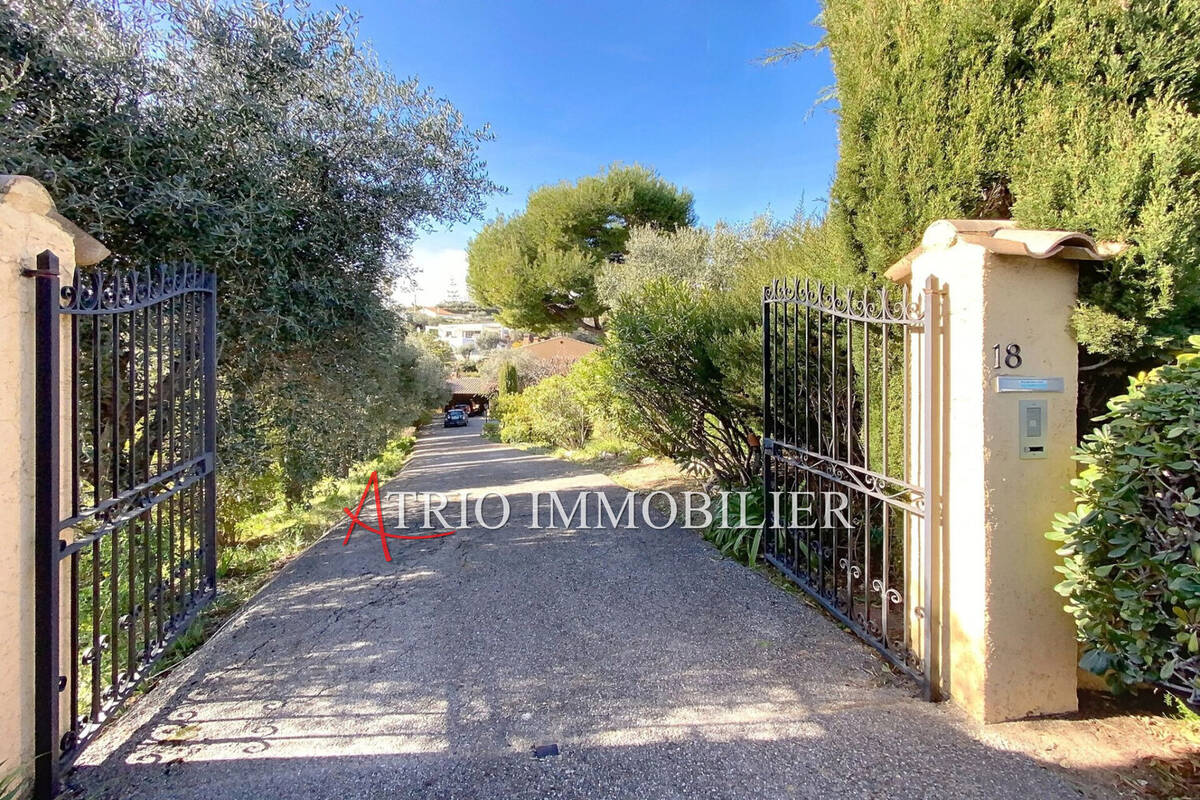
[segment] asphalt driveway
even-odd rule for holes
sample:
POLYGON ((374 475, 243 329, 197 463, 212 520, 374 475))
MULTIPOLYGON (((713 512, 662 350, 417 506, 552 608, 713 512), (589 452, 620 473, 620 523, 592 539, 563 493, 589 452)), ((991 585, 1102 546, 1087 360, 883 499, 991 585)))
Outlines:
POLYGON ((759 574, 721 557, 693 531, 528 529, 530 490, 619 490, 605 477, 557 460, 483 441, 475 418, 467 429, 424 430, 409 468, 384 491, 500 491, 512 498, 512 517, 501 530, 470 528, 439 539, 389 542, 393 561, 384 562, 378 537, 359 529, 344 548, 345 522, 290 565, 229 624, 102 735, 83 755, 72 781, 90 798, 266 799, 271 798, 537 798, 1078 798, 1058 771, 978 742, 952 708, 921 702, 906 681, 890 676, 874 653, 806 603, 759 574), (534 747, 554 744, 560 755, 536 758, 534 747))

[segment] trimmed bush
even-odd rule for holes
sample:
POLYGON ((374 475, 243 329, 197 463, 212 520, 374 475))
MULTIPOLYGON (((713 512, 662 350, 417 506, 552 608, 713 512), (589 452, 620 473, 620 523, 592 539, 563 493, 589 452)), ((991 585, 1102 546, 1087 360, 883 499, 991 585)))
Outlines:
MULTIPOLYGON (((1149 358, 1160 361, 1183 344, 1200 309, 1200 97, 1200 2, 1081 2, 1077 0, 825 0, 822 16, 835 73, 840 147, 829 218, 847 257, 876 275, 918 243, 926 224, 941 217, 1011 218, 1026 226, 1085 231, 1133 245, 1121 257, 1081 274, 1076 336, 1089 354, 1117 359, 1114 369, 1149 358)), ((776 57, 800 56, 803 46, 777 52, 776 57)))
POLYGON ((504 364, 501 368, 499 376, 498 389, 500 395, 506 395, 516 393, 520 391, 520 378, 515 364, 510 362, 504 364))
POLYGON ((1065 576, 1056 589, 1069 599, 1065 608, 1074 618, 1085 649, 1080 666, 1105 677, 1114 690, 1142 683, 1155 683, 1186 694, 1191 705, 1200 702, 1200 351, 1200 335, 1188 339, 1194 350, 1178 357, 1177 361, 1131 379, 1127 394, 1111 399, 1103 425, 1084 438, 1075 458, 1087 467, 1074 483, 1078 505, 1074 512, 1058 515, 1048 539, 1061 542, 1065 565, 1055 568, 1065 576))

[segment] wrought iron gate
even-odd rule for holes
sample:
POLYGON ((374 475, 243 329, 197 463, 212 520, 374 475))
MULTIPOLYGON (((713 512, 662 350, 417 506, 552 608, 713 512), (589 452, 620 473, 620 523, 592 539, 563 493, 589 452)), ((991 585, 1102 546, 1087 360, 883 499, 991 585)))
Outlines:
POLYGON ((763 306, 763 474, 766 516, 763 556, 894 665, 917 680, 927 697, 931 697, 933 570, 931 538, 936 505, 927 498, 932 479, 935 392, 933 363, 939 295, 932 281, 913 299, 906 287, 847 292, 820 283, 776 282, 764 289, 763 306))
POLYGON ((29 275, 36 280, 37 436, 36 517, 35 797, 53 797, 62 773, 215 592, 215 455, 216 301, 214 276, 190 266, 107 272, 77 270, 72 283, 60 287, 57 257, 45 251, 29 275))

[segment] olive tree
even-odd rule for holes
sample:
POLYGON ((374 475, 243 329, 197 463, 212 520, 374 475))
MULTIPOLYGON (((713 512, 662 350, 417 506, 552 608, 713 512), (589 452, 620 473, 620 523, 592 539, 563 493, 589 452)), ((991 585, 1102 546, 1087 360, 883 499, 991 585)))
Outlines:
POLYGON ((294 496, 316 476, 341 469, 345 461, 377 450, 409 404, 400 394, 412 364, 396 355, 401 325, 386 301, 386 289, 404 272, 407 247, 424 225, 463 221, 480 213, 483 196, 493 190, 477 153, 487 129, 470 129, 454 107, 415 80, 395 78, 359 39, 355 20, 344 10, 321 12, 281 2, 154 0, 109 4, 100 0, 15 0, 0 7, 0 168, 42 180, 64 214, 112 249, 111 266, 139 266, 186 259, 217 271, 220 303, 221 456, 225 475, 279 470, 294 496))

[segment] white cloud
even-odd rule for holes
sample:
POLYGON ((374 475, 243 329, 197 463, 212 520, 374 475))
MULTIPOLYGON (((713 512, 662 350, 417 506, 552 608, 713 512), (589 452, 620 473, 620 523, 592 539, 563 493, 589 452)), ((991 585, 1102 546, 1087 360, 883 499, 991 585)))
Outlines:
POLYGON ((446 248, 438 249, 425 248, 418 245, 411 252, 410 261, 413 268, 412 282, 405 280, 398 281, 393 293, 394 299, 405 304, 433 305, 447 298, 453 280, 461 297, 467 299, 466 279, 467 265, 467 252, 463 249, 446 248))

